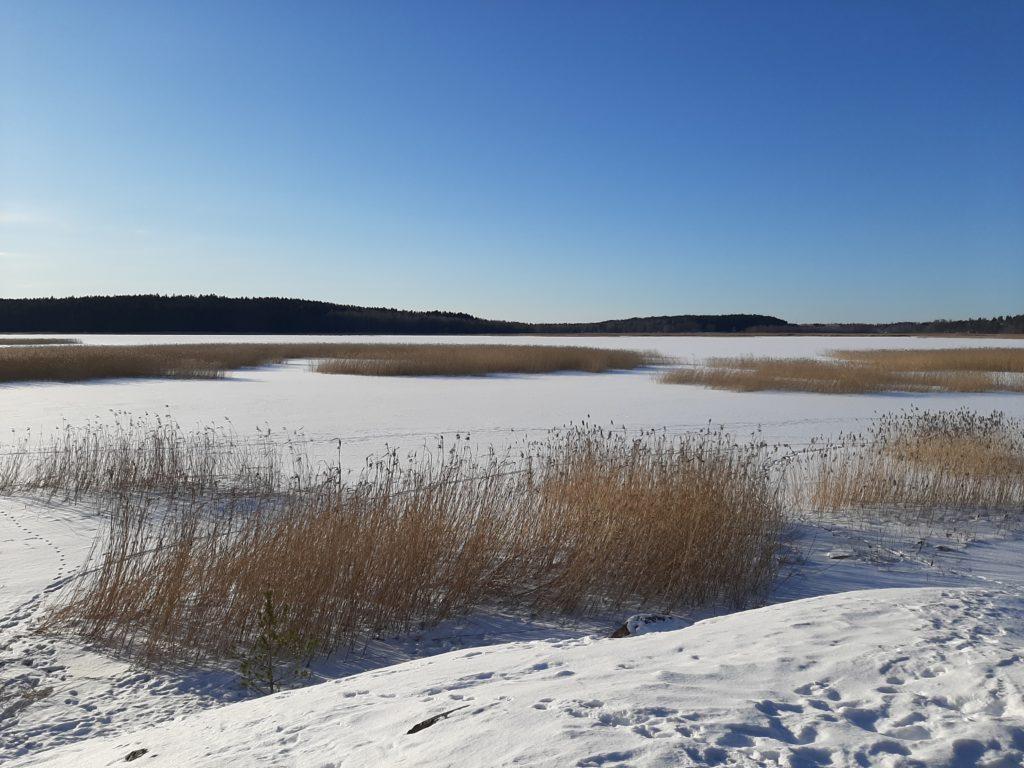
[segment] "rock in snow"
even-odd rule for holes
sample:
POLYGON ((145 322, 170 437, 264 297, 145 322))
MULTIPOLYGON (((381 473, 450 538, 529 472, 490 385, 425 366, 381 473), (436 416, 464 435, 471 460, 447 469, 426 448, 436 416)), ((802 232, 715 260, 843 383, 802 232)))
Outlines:
POLYGON ((13 766, 105 766, 123 763, 126 755, 146 748, 139 765, 156 766, 625 766, 1022 766, 1024 758, 1024 601, 1016 594, 994 590, 917 588, 855 591, 795 601, 706 620, 680 630, 649 633, 623 641, 604 638, 514 643, 429 657, 298 690, 210 710, 124 736, 92 739, 13 761, 13 766), (426 729, 408 733, 419 722, 449 712, 426 729))
POLYGON ((667 615, 646 613, 631 616, 620 626, 610 634, 610 638, 617 638, 641 635, 649 632, 666 631, 680 629, 692 623, 680 618, 667 615))

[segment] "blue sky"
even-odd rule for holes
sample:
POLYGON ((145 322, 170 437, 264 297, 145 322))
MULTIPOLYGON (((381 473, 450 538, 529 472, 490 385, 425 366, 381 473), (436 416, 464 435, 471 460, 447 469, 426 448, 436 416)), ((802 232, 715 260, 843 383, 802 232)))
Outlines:
POLYGON ((297 296, 357 304, 461 310, 484 316, 528 320, 589 320, 647 314, 765 312, 798 321, 926 319, 1024 312, 1024 2, 1006 2, 483 2, 453 3, 67 2, 13 0, 0 5, 0 296, 143 292, 297 296))

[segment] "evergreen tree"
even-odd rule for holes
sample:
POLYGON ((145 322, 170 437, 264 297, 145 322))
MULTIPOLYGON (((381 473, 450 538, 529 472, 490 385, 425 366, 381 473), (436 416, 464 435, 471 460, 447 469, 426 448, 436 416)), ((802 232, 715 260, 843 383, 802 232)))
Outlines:
POLYGON ((272 694, 285 688, 295 686, 310 676, 306 663, 312 654, 312 644, 303 640, 295 628, 291 626, 288 605, 275 606, 272 592, 268 590, 265 594, 258 621, 258 632, 250 649, 238 655, 240 683, 243 688, 261 694, 272 694))

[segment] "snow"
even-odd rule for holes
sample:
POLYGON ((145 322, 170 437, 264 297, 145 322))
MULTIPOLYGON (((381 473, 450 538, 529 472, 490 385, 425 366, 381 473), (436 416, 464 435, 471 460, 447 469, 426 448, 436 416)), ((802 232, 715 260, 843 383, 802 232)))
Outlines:
MULTIPOLYGON (((636 636, 608 639, 628 614, 576 621, 490 613, 463 617, 407 636, 372 640, 365 648, 316 664, 317 685, 260 699, 246 699, 231 668, 143 670, 101 648, 32 631, 34 624, 87 557, 101 525, 86 507, 0 497, 0 765, 97 767, 122 763, 133 750, 146 749, 138 765, 455 766, 542 765, 1021 766, 1024 762, 1024 537, 978 527, 947 536, 942 530, 875 531, 862 521, 808 520, 792 527, 785 568, 765 608, 725 615, 697 611, 646 624, 636 636), (413 725, 464 706, 412 735, 413 725)), ((721 423, 742 436, 762 425, 766 439, 799 443, 817 435, 862 428, 877 414, 904 407, 997 409, 1024 417, 1024 397, 1017 395, 819 395, 796 393, 735 393, 657 384, 649 371, 475 378, 401 379, 317 375, 298 363, 237 372, 224 381, 141 380, 76 384, 0 385, 0 422, 18 434, 111 417, 111 411, 171 413, 186 427, 231 421, 241 435, 263 425, 297 431, 354 467, 385 445, 431 445, 437 434, 468 431, 481 449, 579 419, 681 431, 721 423)), ((740 354, 807 356, 838 348, 1024 345, 1024 340, 820 337, 472 338, 465 342, 576 344, 654 349, 685 360, 740 354)), ((84 337, 86 343, 197 341, 186 337, 84 337)))
POLYGON ((619 639, 594 638, 514 643, 441 655, 210 711, 134 733, 88 741, 11 763, 15 766, 103 766, 118 763, 134 750, 145 749, 145 766, 299 766, 716 765, 1020 765, 1024 755, 1024 659, 1024 603, 1018 595, 987 589, 914 588, 858 591, 790 602, 703 621, 684 629, 619 639), (420 721, 460 708, 413 735, 407 732, 420 721))

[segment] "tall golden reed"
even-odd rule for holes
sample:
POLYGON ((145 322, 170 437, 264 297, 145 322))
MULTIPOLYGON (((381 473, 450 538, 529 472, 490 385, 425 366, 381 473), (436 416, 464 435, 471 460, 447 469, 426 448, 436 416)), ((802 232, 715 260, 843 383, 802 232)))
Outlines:
POLYGON ((294 343, 219 343, 142 345, 0 346, 0 382, 37 381, 79 381, 118 378, 164 377, 201 379, 223 377, 227 371, 300 359, 312 360, 313 371, 367 375, 482 375, 492 373, 544 373, 558 371, 600 372, 616 369, 633 369, 662 362, 654 352, 586 347, 533 345, 324 343, 294 343))
POLYGON ((702 365, 676 368, 660 375, 661 383, 691 384, 743 392, 760 391, 791 391, 836 394, 858 394, 876 392, 978 392, 999 391, 1024 392, 1024 348, 965 348, 957 349, 834 351, 827 359, 746 357, 714 357, 702 365))
POLYGON ((227 431, 182 433, 171 423, 132 423, 108 431, 74 430, 19 467, 10 486, 103 505, 109 524, 88 571, 49 615, 47 629, 73 632, 149 661, 223 655, 250 639, 265 591, 291 607, 297 630, 322 653, 481 608, 578 615, 647 607, 655 609, 714 604, 747 605, 762 599, 774 576, 782 512, 779 488, 767 470, 769 452, 761 445, 738 446, 718 431, 675 437, 653 434, 634 436, 583 425, 552 433, 506 454, 477 453, 461 440, 414 459, 389 453, 349 480, 338 466, 311 461, 299 451, 264 441, 239 441, 227 431))

